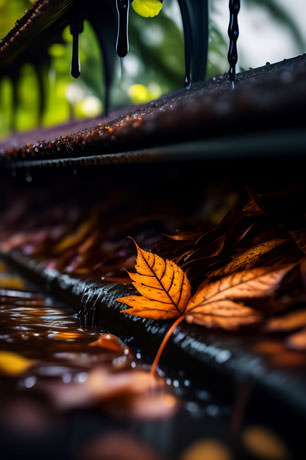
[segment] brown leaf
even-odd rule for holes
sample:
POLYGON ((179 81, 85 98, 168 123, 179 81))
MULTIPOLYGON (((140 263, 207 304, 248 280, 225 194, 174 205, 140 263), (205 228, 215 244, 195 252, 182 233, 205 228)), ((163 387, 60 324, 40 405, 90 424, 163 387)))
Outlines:
POLYGON ((265 330, 269 332, 284 332, 291 331, 299 329, 306 327, 306 309, 300 310, 289 313, 280 317, 272 318, 267 322, 265 326, 265 330))
POLYGON ((242 211, 245 216, 250 217, 259 216, 257 215, 263 214, 263 210, 262 209, 258 204, 255 199, 251 191, 249 189, 248 191, 249 195, 249 199, 248 201, 243 208, 242 211))
POLYGON ((286 342, 286 344, 289 348, 293 348, 293 349, 302 351, 306 350, 306 329, 303 329, 303 330, 289 336, 286 342))
POLYGON ((196 241, 203 236, 203 232, 187 231, 183 232, 180 232, 173 235, 171 235, 165 234, 166 237, 174 241, 196 241))
POLYGON ((230 263, 220 269, 210 273, 210 276, 222 276, 230 274, 243 269, 249 269, 257 263, 261 257, 275 248, 279 246, 287 240, 280 238, 275 238, 275 239, 258 244, 252 247, 241 253, 236 255, 230 263))
POLYGON ((190 323, 195 323, 203 325, 207 327, 221 327, 225 329, 236 329, 240 326, 255 323, 261 320, 262 314, 254 309, 244 305, 245 299, 266 297, 270 295, 274 292, 285 275, 291 267, 288 266, 279 270, 273 270, 265 268, 259 268, 230 275, 220 280, 210 283, 205 282, 198 290, 189 302, 185 313, 186 321, 190 323))
POLYGON ((306 230, 305 228, 297 230, 291 231, 288 232, 296 244, 303 253, 306 254, 306 230))
POLYGON ((243 431, 242 436, 242 442, 245 448, 253 455, 258 458, 264 458, 274 460, 284 460, 289 458, 289 453, 286 446, 281 439, 278 438, 275 434, 264 427, 258 426, 249 426, 243 431))
POLYGON ((209 327, 218 327, 231 330, 236 329, 240 326, 258 322, 262 319, 263 313, 245 305, 245 299, 267 297, 274 293, 284 276, 292 266, 288 266, 277 270, 269 268, 259 268, 234 274, 214 282, 205 281, 191 299, 191 288, 188 280, 182 269, 173 262, 162 258, 155 254, 142 250, 135 242, 137 249, 136 273, 129 273, 135 287, 141 296, 133 295, 116 299, 126 304, 132 308, 122 311, 138 316, 157 319, 171 319, 185 316, 187 322, 200 324, 209 327))
POLYGON ((140 296, 132 295, 116 299, 132 308, 122 311, 134 315, 148 318, 161 319, 168 319, 175 318, 183 314, 190 297, 191 289, 190 284, 186 275, 181 268, 172 261, 162 258, 155 254, 143 250, 135 243, 137 250, 136 268, 136 273, 128 273, 131 279, 140 296))

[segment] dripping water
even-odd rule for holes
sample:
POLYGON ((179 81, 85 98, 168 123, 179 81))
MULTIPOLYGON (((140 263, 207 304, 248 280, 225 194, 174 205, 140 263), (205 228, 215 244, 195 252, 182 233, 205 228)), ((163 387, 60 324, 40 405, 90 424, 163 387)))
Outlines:
POLYGON ((239 34, 238 16, 240 9, 240 0, 230 0, 229 3, 230 17, 230 21, 228 30, 228 34, 230 39, 230 42, 228 54, 228 61, 230 66, 229 71, 229 76, 232 82, 232 88, 234 89, 235 85, 236 69, 238 58, 237 42, 239 34))
POLYGON ((190 89, 191 85, 191 32, 191 28, 189 18, 188 11, 186 7, 185 0, 178 0, 179 6, 181 11, 184 33, 184 42, 185 64, 185 74, 184 83, 186 89, 190 89))
POLYGON ((124 57, 128 54, 129 48, 128 26, 129 18, 130 0, 116 0, 117 13, 118 17, 118 28, 117 35, 116 50, 119 57, 124 57))
POLYGON ((79 34, 82 33, 83 29, 83 24, 82 20, 80 20, 78 16, 76 16, 71 23, 70 27, 70 31, 73 38, 72 49, 72 50, 71 73, 72 77, 77 78, 80 76, 80 72, 79 49, 79 34))

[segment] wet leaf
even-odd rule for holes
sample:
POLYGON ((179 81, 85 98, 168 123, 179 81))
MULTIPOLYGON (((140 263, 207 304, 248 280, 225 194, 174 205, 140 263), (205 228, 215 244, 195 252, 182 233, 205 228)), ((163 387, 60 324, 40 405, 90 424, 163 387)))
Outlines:
POLYGON ((2 279, 0 279, 0 288, 13 289, 24 289, 25 287, 25 283, 20 278, 6 277, 2 279))
POLYGON ((196 442, 188 447, 179 458, 181 460, 199 460, 203 459, 208 460, 232 460, 233 457, 228 447, 218 441, 214 439, 203 439, 196 442))
POLYGON ((210 276, 222 276, 230 274, 243 269, 243 270, 248 269, 255 265, 259 261, 261 257, 269 252, 279 246, 287 240, 281 238, 277 238, 254 246, 241 253, 234 256, 233 260, 224 267, 211 273, 210 272, 210 276))
POLYGON ((136 273, 129 273, 133 285, 141 295, 139 296, 134 295, 118 298, 118 301, 126 304, 132 308, 121 311, 134 315, 148 318, 161 319, 168 319, 175 318, 183 314, 190 298, 191 290, 190 284, 186 275, 181 268, 172 261, 164 259, 157 255, 143 250, 135 243, 137 250, 136 268, 136 273))
POLYGON ((137 249, 136 273, 129 273, 134 285, 141 296, 133 295, 116 299, 132 308, 121 311, 137 316, 158 319, 167 319, 184 317, 188 323, 196 323, 208 327, 219 327, 225 329, 236 329, 240 326, 256 323, 262 319, 262 313, 244 304, 246 300, 252 298, 260 298, 272 295, 285 275, 292 266, 288 266, 280 269, 270 268, 258 268, 233 274, 214 282, 204 281, 191 299, 191 288, 188 280, 182 269, 172 261, 166 260, 155 254, 142 250, 135 242, 137 249))
POLYGON ((59 254, 70 248, 82 243, 92 229, 94 224, 94 219, 89 219, 87 220, 82 222, 76 230, 76 232, 71 235, 69 235, 64 238, 55 246, 54 251, 57 254, 59 254))
POLYGON ((250 426, 245 429, 242 435, 242 441, 244 446, 248 451, 254 455, 259 458, 275 460, 281 460, 289 458, 289 454, 287 448, 279 437, 266 428, 259 426, 250 426))
POLYGON ((262 314, 254 309, 244 305, 245 299, 266 297, 273 294, 289 268, 287 267, 277 270, 273 270, 265 268, 259 268, 247 271, 235 273, 212 283, 205 281, 190 301, 185 312, 186 321, 190 323, 195 323, 209 327, 220 327, 226 329, 235 329, 243 325, 252 324, 261 320, 262 314))
POLYGON ((159 454, 155 453, 146 445, 134 438, 119 431, 115 432, 110 432, 92 440, 91 440, 89 444, 82 446, 78 457, 82 460, 164 460, 159 454))
POLYGON ((4 351, 0 351, 0 372, 12 376, 16 376, 21 375, 27 371, 34 363, 34 361, 28 359, 18 354, 12 352, 4 351))
POLYGON ((265 330, 269 332, 283 332, 292 331, 306 327, 306 309, 294 311, 280 317, 272 318, 268 320, 265 326, 265 330))
POLYGON ((290 348, 292 348, 296 350, 305 351, 306 349, 306 329, 303 330, 291 335, 287 338, 286 345, 290 348))
POLYGON ((303 253, 306 254, 306 229, 304 228, 302 229, 291 231, 289 231, 289 233, 295 242, 296 244, 303 253))

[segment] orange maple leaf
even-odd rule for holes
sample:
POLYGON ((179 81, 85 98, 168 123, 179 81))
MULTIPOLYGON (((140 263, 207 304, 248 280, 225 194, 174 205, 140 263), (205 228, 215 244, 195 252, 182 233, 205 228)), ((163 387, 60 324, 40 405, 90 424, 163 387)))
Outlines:
POLYGON ((121 302, 131 307, 131 308, 121 311, 137 316, 156 319, 168 319, 175 318, 184 314, 186 307, 191 295, 191 287, 188 278, 181 268, 172 261, 163 258, 153 253, 145 251, 138 246, 136 242, 137 253, 136 266, 135 264, 136 273, 132 273, 128 272, 134 286, 141 296, 133 295, 116 299, 121 302))
POLYGON ((156 319, 176 319, 163 340, 152 366, 152 373, 156 369, 159 359, 171 335, 175 329, 184 319, 190 323, 195 323, 209 327, 217 327, 233 331, 241 326, 259 322, 263 316, 261 312, 245 305, 245 299, 266 297, 272 294, 279 285, 281 281, 292 265, 279 269, 263 267, 231 274, 219 280, 212 282, 208 280, 201 284, 195 294, 191 297, 191 287, 187 276, 181 268, 172 261, 161 257, 156 254, 143 250, 135 243, 137 250, 137 256, 135 268, 136 273, 129 273, 132 283, 140 295, 132 295, 118 298, 117 300, 131 307, 120 312, 137 316, 156 319))

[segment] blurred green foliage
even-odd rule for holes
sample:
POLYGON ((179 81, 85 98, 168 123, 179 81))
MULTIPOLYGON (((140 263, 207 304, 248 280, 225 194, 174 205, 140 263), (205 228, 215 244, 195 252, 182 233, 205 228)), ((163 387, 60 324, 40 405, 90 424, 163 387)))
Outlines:
MULTIPOLYGON (((0 137, 5 137, 14 129, 20 131, 34 128, 39 125, 49 126, 72 119, 91 117, 99 115, 103 109, 103 100, 102 67, 100 50, 93 29, 86 21, 84 31, 80 37, 80 45, 81 77, 75 81, 70 75, 71 47, 71 37, 68 26, 63 32, 63 43, 55 43, 46 50, 47 61, 42 63, 41 74, 46 97, 43 115, 40 114, 37 70, 30 64, 24 65, 18 76, 16 88, 18 102, 14 108, 14 86, 12 81, 7 78, 0 79, 0 137)), ((132 103, 146 102, 182 86, 184 71, 183 40, 178 8, 176 0, 165 0, 165 5, 161 14, 154 19, 142 18, 131 10, 130 31, 130 53, 124 60, 122 70, 118 64, 112 95, 112 108, 132 103)), ((220 31, 213 20, 217 10, 218 0, 211 0, 210 37, 208 71, 208 77, 224 72, 227 68, 226 56, 227 50, 226 30, 220 31)), ((303 39, 294 21, 280 5, 278 0, 244 0, 249 3, 265 9, 271 16, 289 29, 299 48, 303 45, 303 39)), ((0 0, 0 35, 4 36, 13 26, 15 22, 33 2, 29 0, 0 0)))

